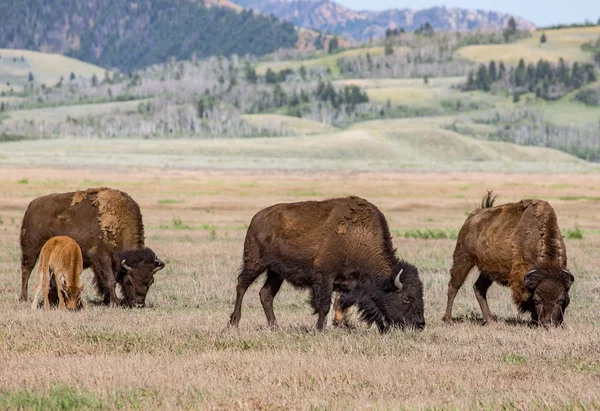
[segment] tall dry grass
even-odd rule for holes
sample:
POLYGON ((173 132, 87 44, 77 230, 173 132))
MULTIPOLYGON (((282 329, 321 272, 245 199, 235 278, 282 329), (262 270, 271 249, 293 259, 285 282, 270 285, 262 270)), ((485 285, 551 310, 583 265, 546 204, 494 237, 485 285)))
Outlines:
POLYGON ((95 170, 14 169, 0 170, 0 408, 238 409, 454 408, 600 408, 600 277, 597 270, 600 239, 600 216, 597 212, 600 175, 562 175, 347 173, 308 173, 221 171, 95 170), (333 329, 319 335, 312 330, 316 319, 311 313, 307 293, 284 285, 274 304, 281 330, 268 331, 258 296, 262 278, 247 292, 239 331, 226 327, 233 306, 235 282, 246 227, 255 211, 277 202, 316 199, 350 194, 363 196, 380 207, 389 220, 398 254, 419 267, 425 288, 426 329, 419 333, 394 331, 384 335, 360 325, 355 330, 333 329), (95 305, 90 273, 85 271, 87 309, 79 313, 31 311, 28 304, 18 303, 20 284, 18 237, 20 220, 28 202, 38 195, 106 184, 129 192, 141 205, 147 229, 147 242, 167 263, 149 292, 147 310, 111 309, 95 305), (490 307, 502 320, 483 327, 469 279, 456 299, 454 326, 441 323, 454 240, 402 238, 401 231, 411 229, 457 230, 488 188, 496 188, 500 203, 534 196, 548 199, 556 209, 562 229, 580 226, 585 236, 580 240, 567 240, 569 265, 576 277, 564 327, 547 331, 529 327, 511 303, 508 290, 496 285, 489 290, 490 307))

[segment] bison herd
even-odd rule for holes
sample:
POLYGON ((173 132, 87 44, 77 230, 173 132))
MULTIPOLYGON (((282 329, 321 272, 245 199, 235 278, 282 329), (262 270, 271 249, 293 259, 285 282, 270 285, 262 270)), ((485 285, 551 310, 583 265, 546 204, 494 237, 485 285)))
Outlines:
MULTIPOLYGON (((323 330, 332 305, 339 323, 353 306, 368 325, 375 323, 381 333, 393 327, 419 330, 425 328, 423 286, 416 267, 396 257, 386 218, 378 208, 362 198, 348 197, 325 200, 278 204, 261 210, 252 218, 245 237, 242 267, 238 276, 235 305, 229 321, 233 327, 239 324, 243 299, 247 289, 262 273, 266 273, 266 280, 259 293, 268 325, 277 328, 273 302, 284 280, 296 287, 311 290, 311 304, 318 317, 316 329, 323 330)), ((127 193, 108 188, 96 188, 82 191, 49 195, 33 199, 25 213, 20 234, 22 283, 21 300, 28 301, 28 284, 31 273, 39 258, 38 273, 32 307, 37 308, 39 295, 43 292, 45 309, 51 306, 76 310, 82 308, 80 274, 84 268, 92 268, 94 284, 104 304, 143 307, 155 274, 166 266, 145 243, 144 227, 139 206, 127 193), (117 284, 120 289, 121 299, 117 295, 117 284)), ((489 191, 478 208, 469 215, 458 235, 448 286, 448 298, 444 321, 452 322, 452 309, 455 296, 473 267, 478 267, 479 275, 473 288, 485 322, 495 320, 485 297, 493 281, 508 287, 519 310, 531 314, 532 323, 547 326, 561 324, 569 301, 569 290, 575 279, 567 268, 566 249, 553 208, 543 200, 523 200, 517 203, 494 206, 495 197, 489 191)))

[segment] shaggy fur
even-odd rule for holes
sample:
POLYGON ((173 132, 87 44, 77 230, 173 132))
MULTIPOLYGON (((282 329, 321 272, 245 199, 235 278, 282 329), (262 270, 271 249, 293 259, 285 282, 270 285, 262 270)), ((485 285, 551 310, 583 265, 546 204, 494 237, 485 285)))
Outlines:
POLYGON ((244 243, 243 266, 238 278, 236 304, 230 320, 231 324, 237 326, 241 317, 241 303, 246 290, 263 272, 267 271, 267 280, 259 293, 269 326, 276 327, 276 321, 272 306, 273 301, 284 279, 299 288, 311 289, 311 304, 318 315, 317 329, 323 329, 326 316, 330 308, 332 292, 336 290, 353 294, 346 301, 364 302, 358 306, 363 311, 368 311, 373 303, 377 308, 378 315, 366 315, 368 320, 397 324, 424 326, 422 288, 417 274, 418 286, 412 287, 413 282, 406 283, 400 293, 394 285, 394 279, 403 265, 395 256, 387 223, 382 213, 368 201, 357 197, 348 197, 317 202, 313 201, 275 205, 260 211, 253 218, 248 229, 244 243), (381 304, 395 299, 409 301, 407 305, 396 304, 386 308, 381 304))
MULTIPOLYGON (((27 292, 29 277, 44 243, 53 236, 64 235, 71 237, 81 247, 84 268, 91 267, 94 273, 94 283, 99 293, 104 299, 104 303, 114 305, 119 303, 116 293, 116 283, 122 284, 127 276, 121 276, 118 281, 114 265, 116 254, 124 250, 144 248, 144 227, 139 206, 128 194, 108 188, 93 188, 81 191, 48 195, 34 199, 29 205, 24 215, 20 238, 22 257, 21 263, 22 275, 21 301, 27 301, 27 292)), ((126 300, 124 304, 131 305, 136 301, 126 300)), ((146 276, 138 271, 132 274, 146 276)))
POLYGON ((154 283, 154 273, 164 268, 164 264, 151 249, 145 247, 139 249, 127 250, 117 253, 114 263, 114 269, 117 273, 117 281, 120 285, 124 296, 123 305, 134 306, 141 308, 145 306, 145 297, 149 288, 154 283))
POLYGON ((81 299, 81 293, 84 287, 80 282, 80 276, 83 269, 83 259, 81 250, 75 241, 68 237, 64 236, 58 236, 52 238, 46 242, 41 251, 40 256, 40 263, 38 269, 38 276, 34 291, 32 309, 37 309, 39 295, 43 290, 44 296, 44 308, 49 310, 51 301, 50 292, 51 277, 54 277, 57 289, 58 307, 62 309, 77 310, 83 307, 81 299))
POLYGON ((482 207, 471 213, 460 230, 453 258, 453 265, 450 271, 451 278, 448 287, 448 300, 444 321, 451 321, 453 301, 458 290, 462 285, 471 269, 476 265, 481 272, 474 286, 475 294, 482 310, 484 321, 488 322, 494 319, 487 303, 486 293, 493 281, 509 287, 512 292, 512 298, 521 311, 531 313, 534 321, 544 323, 560 323, 568 302, 568 292, 574 277, 566 270, 567 258, 565 244, 558 225, 556 215, 550 204, 541 200, 526 200, 494 207, 492 193, 488 192, 482 202, 482 207), (542 321, 536 306, 544 306, 545 319, 542 321))

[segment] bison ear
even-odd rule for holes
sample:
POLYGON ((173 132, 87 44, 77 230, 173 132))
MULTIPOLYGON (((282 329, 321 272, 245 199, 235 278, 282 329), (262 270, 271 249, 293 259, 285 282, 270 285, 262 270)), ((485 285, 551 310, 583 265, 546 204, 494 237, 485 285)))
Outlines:
POLYGON ((572 273, 565 269, 562 270, 565 275, 563 279, 563 283, 564 285, 566 290, 569 290, 574 281, 574 277, 572 273))
POLYGON ((543 277, 536 269, 535 269, 526 273, 524 277, 524 282, 528 289, 530 290, 534 290, 538 286, 541 281, 543 277))

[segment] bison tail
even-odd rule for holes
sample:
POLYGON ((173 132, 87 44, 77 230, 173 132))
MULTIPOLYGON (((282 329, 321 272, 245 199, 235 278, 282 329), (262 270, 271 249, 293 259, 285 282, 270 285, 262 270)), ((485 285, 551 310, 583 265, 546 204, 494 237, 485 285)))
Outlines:
POLYGON ((497 195, 493 195, 493 190, 488 190, 486 195, 483 198, 481 204, 479 208, 480 209, 490 208, 494 206, 495 200, 496 200, 498 196, 497 195))

